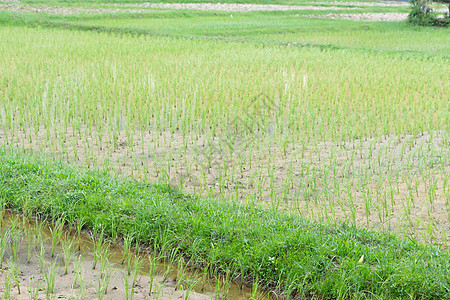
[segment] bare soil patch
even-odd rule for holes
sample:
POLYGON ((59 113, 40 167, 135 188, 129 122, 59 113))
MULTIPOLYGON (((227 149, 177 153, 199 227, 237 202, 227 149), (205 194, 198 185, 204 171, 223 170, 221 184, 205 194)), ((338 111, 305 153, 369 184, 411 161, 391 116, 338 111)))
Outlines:
POLYGON ((325 5, 347 6, 371 7, 401 7, 410 6, 409 2, 407 1, 393 1, 371 2, 352 2, 336 1, 330 2, 332 1, 328 2, 306 2, 306 4, 325 5))
MULTIPOLYGON (((278 11, 301 10, 335 10, 350 9, 336 6, 323 7, 315 5, 304 6, 282 5, 274 5, 266 4, 262 5, 258 4, 242 4, 220 3, 144 3, 142 4, 134 4, 131 6, 139 7, 161 8, 172 9, 180 9, 203 10, 213 10, 218 11, 237 12, 260 11, 278 11)), ((130 6, 129 4, 115 4, 118 6, 130 6)))
POLYGON ((330 13, 325 15, 311 15, 303 16, 301 17, 317 18, 338 19, 342 19, 356 21, 403 21, 407 19, 408 13, 373 13, 351 14, 334 14, 330 13))
POLYGON ((153 11, 148 9, 126 9, 116 8, 118 9, 110 8, 96 8, 74 7, 55 6, 45 5, 33 5, 10 3, 5 4, 0 4, 0 10, 16 12, 17 13, 34 13, 38 14, 43 13, 43 14, 64 15, 87 14, 105 14, 128 13, 143 13, 153 11))

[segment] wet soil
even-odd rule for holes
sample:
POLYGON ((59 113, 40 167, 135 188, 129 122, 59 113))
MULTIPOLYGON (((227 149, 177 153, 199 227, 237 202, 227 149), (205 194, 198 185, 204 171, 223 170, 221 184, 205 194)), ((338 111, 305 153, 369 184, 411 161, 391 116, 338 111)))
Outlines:
MULTIPOLYGON (((52 236, 49 230, 49 224, 40 222, 33 218, 25 218, 6 211, 0 231, 0 241, 5 240, 7 245, 0 269, 0 296, 10 299, 132 299, 189 299, 213 299, 224 296, 223 284, 217 280, 201 276, 200 271, 184 267, 183 280, 177 280, 178 273, 175 266, 171 265, 163 259, 159 259, 155 277, 149 276, 149 254, 142 252, 136 253, 133 249, 130 254, 133 258, 137 257, 142 264, 137 273, 133 267, 128 275, 127 261, 123 262, 123 248, 118 244, 107 241, 103 243, 109 249, 106 261, 100 259, 93 268, 95 248, 90 237, 92 233, 83 232, 79 241, 75 230, 65 227, 57 244, 52 257, 52 236), (8 245, 20 241, 18 256, 14 256, 13 247, 8 245), (63 245, 68 242, 73 243, 70 251, 65 250, 63 245), (71 259, 66 274, 64 262, 66 258, 71 259), (52 273, 54 278, 53 292, 50 292, 52 284, 52 273), (45 224, 40 231, 39 224, 45 224), (153 283, 151 293, 149 286, 153 283), (19 267, 16 272, 15 266, 19 267)), ((251 290, 249 286, 238 284, 231 281, 227 295, 233 299, 248 299, 251 295, 251 290)), ((261 293, 261 299, 268 298, 261 293)), ((135 265, 132 258, 131 265, 135 265)))

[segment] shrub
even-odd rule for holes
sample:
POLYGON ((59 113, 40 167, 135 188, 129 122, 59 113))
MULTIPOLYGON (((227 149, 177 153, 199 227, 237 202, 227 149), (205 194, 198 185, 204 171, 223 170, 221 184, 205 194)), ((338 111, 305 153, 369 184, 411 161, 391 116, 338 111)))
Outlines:
POLYGON ((428 5, 430 1, 426 0, 410 0, 412 6, 411 11, 408 16, 408 21, 413 24, 423 26, 440 26, 444 27, 448 26, 450 22, 448 13, 444 14, 444 18, 438 18, 429 5, 428 5))

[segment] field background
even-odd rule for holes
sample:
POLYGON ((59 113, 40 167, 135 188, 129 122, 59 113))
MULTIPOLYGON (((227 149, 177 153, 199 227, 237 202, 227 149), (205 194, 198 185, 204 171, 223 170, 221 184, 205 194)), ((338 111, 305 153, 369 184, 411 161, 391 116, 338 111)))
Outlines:
POLYGON ((244 11, 239 6, 218 10, 179 9, 144 5, 145 1, 0 1, 0 144, 3 148, 43 154, 55 161, 86 168, 111 170, 122 177, 170 184, 184 191, 228 203, 283 212, 327 225, 348 224, 432 244, 446 251, 450 245, 450 127, 449 74, 450 38, 449 29, 415 27, 403 21, 359 21, 342 19, 341 15, 370 13, 379 18, 404 16, 410 9, 401 2, 244 1, 257 4, 284 4, 302 6, 285 11, 244 11))
MULTIPOLYGON (((323 222, 346 222, 409 235, 449 246, 449 159, 448 128, 449 124, 448 65, 450 38, 446 29, 412 27, 402 22, 373 22, 304 18, 297 11, 231 12, 152 9, 148 13, 82 14, 63 15, 46 13, 36 14, 3 12, 4 22, 30 22, 32 27, 2 26, 1 98, 6 100, 0 106, 2 132, 0 138, 3 145, 43 151, 62 161, 86 166, 111 167, 121 174, 167 182, 188 191, 275 209, 281 209, 323 222), (85 29, 90 31, 46 29, 41 26, 85 29)), ((404 6, 384 7, 372 6, 368 9, 406 11, 404 6)), ((93 1, 92 8, 99 7, 102 1, 93 1)))

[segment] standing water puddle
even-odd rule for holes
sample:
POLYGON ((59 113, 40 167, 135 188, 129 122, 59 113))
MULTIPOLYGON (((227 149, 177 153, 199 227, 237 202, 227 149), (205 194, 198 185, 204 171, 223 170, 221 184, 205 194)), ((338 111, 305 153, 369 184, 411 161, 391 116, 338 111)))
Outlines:
POLYGON ((171 263, 166 260, 158 259, 143 251, 138 253, 132 248, 127 256, 127 249, 108 240, 98 244, 99 238, 95 241, 84 232, 78 235, 78 230, 54 223, 51 227, 48 222, 40 221, 35 218, 25 218, 7 210, 5 213, 0 231, 0 294, 2 298, 23 299, 250 299, 271 299, 268 294, 259 290, 252 291, 250 286, 225 279, 225 275, 218 278, 211 278, 205 271, 191 268, 178 259, 171 263), (156 263, 153 273, 150 262, 156 263))

